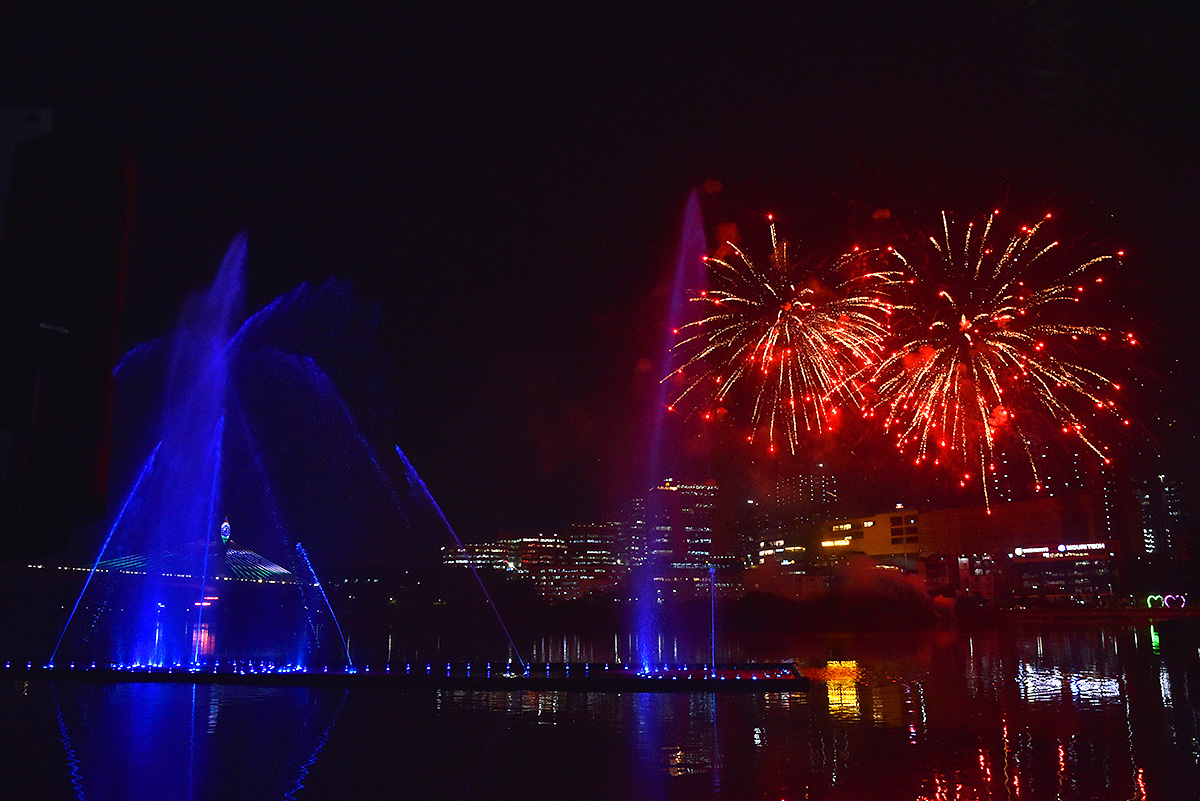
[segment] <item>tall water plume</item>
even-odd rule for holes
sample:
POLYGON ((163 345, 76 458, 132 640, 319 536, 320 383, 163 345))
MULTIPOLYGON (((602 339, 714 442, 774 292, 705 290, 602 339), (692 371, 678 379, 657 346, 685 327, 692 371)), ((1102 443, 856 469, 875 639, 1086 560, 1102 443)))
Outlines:
POLYGON ((246 236, 235 238, 211 287, 188 300, 171 335, 133 349, 118 366, 117 511, 92 555, 96 559, 60 639, 56 658, 136 664, 207 664, 216 660, 262 658, 301 664, 323 648, 324 659, 350 661, 322 587, 300 557, 298 542, 327 575, 344 576, 368 562, 375 566, 400 563, 412 552, 409 509, 430 502, 412 493, 403 467, 389 459, 382 465, 356 414, 379 394, 367 378, 380 372, 369 344, 378 313, 356 299, 345 284, 333 279, 319 286, 301 285, 242 321, 246 236), (348 388, 359 408, 353 412, 344 394, 348 388))
MULTIPOLYGON (((706 286, 706 274, 703 260, 707 247, 698 193, 693 189, 688 199, 681 222, 680 234, 657 365, 658 374, 666 375, 677 330, 688 321, 688 298, 706 286)), ((637 599, 634 608, 638 666, 646 671, 654 660, 653 645, 662 629, 655 578, 670 567, 657 562, 652 551, 655 521, 659 513, 653 506, 654 493, 647 492, 643 518, 644 528, 641 534, 642 565, 634 571, 634 593, 637 599)), ((668 451, 678 446, 668 436, 668 409, 670 388, 666 382, 659 382, 652 417, 647 464, 649 468, 645 488, 656 486, 665 477, 664 472, 679 463, 668 451)))

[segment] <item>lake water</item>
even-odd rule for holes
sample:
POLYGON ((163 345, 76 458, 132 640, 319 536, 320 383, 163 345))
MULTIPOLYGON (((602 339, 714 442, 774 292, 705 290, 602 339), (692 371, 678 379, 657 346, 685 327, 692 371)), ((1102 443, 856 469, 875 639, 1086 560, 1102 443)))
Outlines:
MULTIPOLYGON (((130 684, 7 682, 0 685, 0 797, 43 799, 423 798, 626 799, 1200 799, 1200 627, 1194 622, 1152 626, 1026 627, 911 634, 803 635, 731 646, 737 657, 797 658, 813 681, 808 693, 682 694, 504 693, 130 684)), ((542 659, 578 655, 603 660, 624 642, 616 637, 555 636, 538 642, 542 659)))

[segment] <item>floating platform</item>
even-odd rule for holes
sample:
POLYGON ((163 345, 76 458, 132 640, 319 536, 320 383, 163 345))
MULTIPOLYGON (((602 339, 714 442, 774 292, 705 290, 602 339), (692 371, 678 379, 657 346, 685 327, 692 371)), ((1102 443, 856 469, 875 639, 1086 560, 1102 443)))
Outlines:
POLYGON ((540 663, 522 667, 508 663, 416 663, 347 669, 308 669, 249 662, 206 665, 202 667, 175 666, 61 665, 6 664, 0 667, 0 679, 116 683, 165 683, 264 686, 365 687, 466 691, 542 691, 610 693, 639 692, 720 692, 725 693, 808 692, 810 681, 791 664, 658 665, 643 671, 616 663, 540 663))

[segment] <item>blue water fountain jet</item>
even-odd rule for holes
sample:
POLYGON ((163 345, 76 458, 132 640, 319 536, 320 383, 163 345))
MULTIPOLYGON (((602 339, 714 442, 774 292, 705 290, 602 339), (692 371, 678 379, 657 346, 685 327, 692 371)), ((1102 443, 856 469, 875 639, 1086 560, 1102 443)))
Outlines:
POLYGON ((64 637, 94 576, 99 565, 112 540, 113 536, 125 515, 143 480, 151 468, 162 442, 160 441, 148 457, 131 489, 127 494, 125 499, 109 530, 106 538, 100 550, 58 639, 49 663, 53 665, 64 637))
MULTIPOLYGON (((262 495, 267 507, 274 532, 285 544, 289 543, 288 535, 283 525, 282 515, 277 497, 263 464, 261 451, 255 445, 255 441, 240 398, 237 393, 233 393, 235 417, 240 424, 240 429, 247 444, 256 473, 262 484, 262 495)), ((305 618, 308 628, 315 638, 317 634, 317 629, 306 599, 304 605, 305 618)), ((298 652, 292 657, 294 662, 298 667, 303 661, 302 643, 297 643, 298 652)), ((289 545, 288 552, 295 552, 289 545)))
MULTIPOLYGON (((457 536, 399 449, 407 487, 401 485, 396 464, 379 459, 351 408, 356 401, 377 412, 370 390, 378 373, 370 343, 377 320, 342 282, 332 279, 316 288, 304 283, 246 318, 241 317, 247 242, 243 234, 233 241, 211 286, 188 300, 171 335, 131 349, 115 368, 116 404, 114 480, 130 488, 107 533, 51 656, 132 665, 228 665, 262 657, 299 664, 316 644, 313 614, 328 607, 350 661, 350 647, 312 564, 326 570, 348 570, 368 553, 377 564, 391 556, 380 549, 393 543, 356 541, 392 515, 411 528, 411 514, 430 508, 458 543, 457 536), (238 541, 215 534, 222 519, 234 521, 238 541)), ((525 664, 491 597, 487 598, 519 660, 525 664)))
POLYGON ((361 448, 362 452, 367 458, 380 484, 384 488, 397 512, 404 515, 404 507, 397 495, 394 487, 378 460, 374 449, 367 441, 345 403, 337 393, 332 381, 326 372, 310 357, 306 357, 303 362, 310 373, 312 385, 324 390, 334 407, 335 412, 352 433, 356 442, 361 448))
MULTIPOLYGON (((193 642, 192 665, 200 664, 201 646, 204 641, 204 610, 208 608, 207 585, 209 578, 209 559, 212 549, 212 524, 205 531, 206 536, 203 545, 204 551, 199 592, 199 599, 196 603, 198 612, 195 634, 193 642)), ((224 415, 223 411, 217 422, 212 446, 215 451, 214 464, 207 517, 209 521, 215 521, 221 462, 221 448, 224 431, 224 415)))
POLYGON ((715 566, 711 565, 708 568, 710 586, 710 664, 715 665, 716 661, 715 651, 716 649, 716 636, 715 615, 716 611, 715 592, 715 566))
POLYGON ((338 622, 336 615, 319 579, 314 570, 308 556, 301 543, 297 541, 295 549, 308 569, 314 583, 324 600, 339 634, 345 652, 348 668, 353 671, 353 664, 348 643, 338 622))
MULTIPOLYGON (((455 531, 448 522, 439 506, 433 498, 424 482, 417 473, 398 445, 395 450, 402 464, 407 482, 412 489, 418 490, 435 513, 443 526, 453 539, 460 554, 466 554, 465 550, 455 531)), ((471 571, 482 590, 488 605, 492 610, 523 669, 527 669, 528 665, 522 657, 501 615, 484 583, 479 575, 473 562, 468 556, 467 562, 471 571)))

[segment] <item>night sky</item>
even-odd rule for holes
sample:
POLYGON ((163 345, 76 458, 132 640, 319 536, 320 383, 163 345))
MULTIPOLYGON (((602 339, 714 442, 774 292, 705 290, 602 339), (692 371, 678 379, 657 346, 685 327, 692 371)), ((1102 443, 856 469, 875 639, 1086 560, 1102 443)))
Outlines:
POLYGON ((227 243, 244 228, 250 239, 248 306, 255 309, 300 282, 342 275, 380 312, 378 390, 393 411, 372 433, 398 442, 466 539, 590 520, 645 489, 648 403, 660 375, 663 309, 685 202, 699 188, 710 244, 719 225, 733 221, 748 242, 763 241, 763 215, 773 211, 789 241, 837 249, 875 232, 873 212, 888 208, 892 225, 929 230, 943 208, 977 219, 995 207, 1032 220, 1053 211, 1057 235, 1091 253, 1127 251, 1119 280, 1127 319, 1145 344, 1139 365, 1148 388, 1130 404, 1175 463, 1190 464, 1196 456, 1194 321, 1200 193, 1197 26, 1170 3, 1033 2, 985 4, 796 4, 752 12, 691 4, 653 10, 568 3, 534 10, 473 5, 361 15, 327 4, 297 3, 295 10, 140 14, 112 9, 86 16, 0 11, 0 105, 52 108, 57 119, 130 147, 138 168, 128 295, 121 336, 125 347, 167 332, 188 293, 210 282, 227 243))

